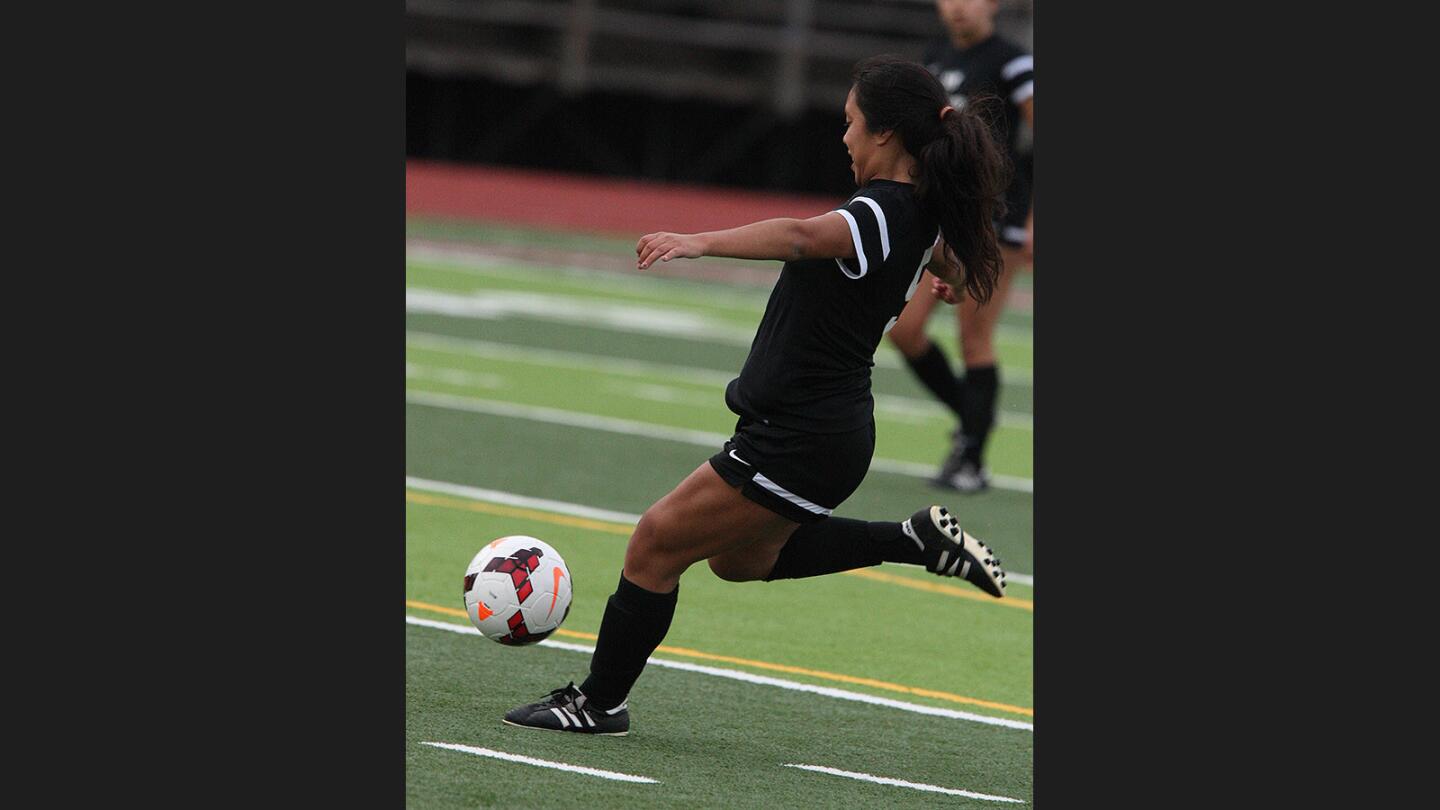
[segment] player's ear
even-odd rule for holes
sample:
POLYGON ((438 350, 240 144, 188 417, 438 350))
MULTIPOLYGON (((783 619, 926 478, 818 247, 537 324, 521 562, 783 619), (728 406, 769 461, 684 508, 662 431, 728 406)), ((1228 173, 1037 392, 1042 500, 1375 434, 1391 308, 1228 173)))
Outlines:
POLYGON ((894 136, 895 130, 885 130, 875 134, 875 142, 877 146, 885 146, 891 139, 894 136))

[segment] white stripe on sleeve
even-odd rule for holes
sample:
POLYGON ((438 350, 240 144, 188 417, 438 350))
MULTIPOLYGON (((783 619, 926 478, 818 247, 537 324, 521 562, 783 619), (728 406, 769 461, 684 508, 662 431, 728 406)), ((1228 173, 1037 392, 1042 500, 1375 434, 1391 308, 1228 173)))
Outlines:
POLYGON ((1013 91, 1010 96, 1011 102, 1017 105, 1021 104, 1026 100, 1032 97, 1034 91, 1033 84, 1033 80, 1030 80, 1013 91))
POLYGON ((1033 70, 1033 56, 1026 54, 1015 58, 1002 67, 1001 74, 1003 79, 1008 81, 1028 70, 1033 70))
POLYGON ((857 223, 852 214, 844 209, 835 209, 837 213, 844 217, 848 224, 860 266, 860 272, 856 274, 851 272, 840 259, 836 259, 837 263, 845 274, 852 279, 862 278, 868 270, 868 266, 864 251, 862 242, 857 223))
POLYGON ((890 243, 888 237, 888 227, 885 215, 878 203, 868 197, 860 196, 853 201, 866 203, 873 211, 876 218, 881 240, 882 250, 882 260, 887 259, 890 251, 890 243))

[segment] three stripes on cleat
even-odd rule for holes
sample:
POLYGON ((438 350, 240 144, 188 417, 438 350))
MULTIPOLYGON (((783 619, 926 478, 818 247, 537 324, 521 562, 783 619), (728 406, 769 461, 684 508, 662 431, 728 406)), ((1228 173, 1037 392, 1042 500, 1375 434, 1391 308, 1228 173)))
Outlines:
POLYGON ((933 572, 945 576, 954 576, 971 581, 984 589, 983 583, 972 581, 970 575, 974 559, 978 559, 985 569, 984 578, 991 580, 1001 593, 995 596, 1002 595, 1005 587, 1005 575, 999 558, 984 542, 964 532, 955 517, 943 506, 932 506, 930 512, 931 522, 958 547, 954 551, 942 550, 933 572))
MULTIPOLYGON (((946 575, 965 578, 969 571, 971 564, 969 560, 964 560, 962 555, 957 553, 953 562, 950 561, 951 552, 947 550, 941 552, 936 568, 938 572, 942 572, 946 575)), ((939 517, 931 515, 937 526, 957 543, 964 543, 959 539, 962 532, 956 519, 943 507, 936 507, 939 517)))

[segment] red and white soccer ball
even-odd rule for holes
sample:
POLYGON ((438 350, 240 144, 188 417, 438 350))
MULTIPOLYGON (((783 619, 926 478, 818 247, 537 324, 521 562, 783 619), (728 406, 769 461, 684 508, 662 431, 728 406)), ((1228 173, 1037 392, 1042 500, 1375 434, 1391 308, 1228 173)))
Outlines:
POLYGON ((514 535, 496 539, 476 554, 465 571, 463 596, 466 611, 472 623, 486 637, 506 645, 525 645, 539 642, 553 633, 568 615, 572 597, 570 573, 564 561, 553 547, 534 537, 514 535))

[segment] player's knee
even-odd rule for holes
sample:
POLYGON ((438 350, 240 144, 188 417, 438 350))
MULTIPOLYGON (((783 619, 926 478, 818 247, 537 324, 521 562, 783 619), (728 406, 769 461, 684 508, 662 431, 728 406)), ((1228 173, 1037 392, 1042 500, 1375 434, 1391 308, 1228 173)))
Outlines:
POLYGON ((890 340, 905 356, 910 358, 919 357, 927 349, 928 339, 920 326, 903 325, 898 321, 889 333, 890 340))
POLYGON ((643 514, 632 533, 628 548, 649 556, 662 553, 668 542, 673 542, 673 536, 678 527, 677 522, 673 520, 666 510, 652 507, 643 514))
POLYGON ((752 581, 762 578, 763 574, 756 573, 753 565, 727 557, 717 556, 711 558, 707 561, 713 573, 722 580, 733 582, 741 582, 752 581))
POLYGON ((644 513, 633 531, 626 550, 625 559, 626 570, 663 578, 675 575, 677 566, 681 572, 685 567, 676 555, 679 525, 665 510, 653 508, 644 513))
POLYGON ((993 338, 993 328, 988 328, 983 325, 971 323, 962 325, 961 334, 961 356, 967 368, 994 364, 995 354, 993 338))
POLYGON ((967 350, 962 352, 962 358, 966 368, 974 368, 994 365, 996 356, 993 349, 978 349, 967 350))

